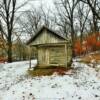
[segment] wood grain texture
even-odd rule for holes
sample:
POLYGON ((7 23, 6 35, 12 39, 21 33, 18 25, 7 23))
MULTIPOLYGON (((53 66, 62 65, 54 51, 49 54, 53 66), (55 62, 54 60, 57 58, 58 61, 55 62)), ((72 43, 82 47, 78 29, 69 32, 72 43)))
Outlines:
POLYGON ((49 32, 45 30, 40 34, 38 36, 30 45, 37 45, 41 44, 54 43, 66 42, 67 41, 54 35, 49 33, 49 32))
POLYGON ((50 45, 52 46, 43 47, 43 46, 38 48, 38 66, 44 67, 45 66, 62 66, 67 67, 67 63, 71 60, 69 60, 71 55, 70 56, 70 52, 69 54, 66 49, 67 49, 66 46, 68 45, 64 44, 66 45, 54 46, 50 45))

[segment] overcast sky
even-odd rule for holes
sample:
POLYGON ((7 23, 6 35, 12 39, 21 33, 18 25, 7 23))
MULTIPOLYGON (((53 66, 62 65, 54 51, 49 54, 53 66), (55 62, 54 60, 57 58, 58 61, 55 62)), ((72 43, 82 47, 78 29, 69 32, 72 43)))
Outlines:
MULTIPOLYGON (((30 9, 31 7, 35 7, 38 8, 42 4, 45 9, 50 8, 53 9, 54 8, 54 4, 53 4, 54 0, 28 0, 28 4, 21 8, 20 10, 23 11, 30 9)), ((17 3, 19 5, 22 4, 23 2, 27 1, 27 0, 17 0, 17 3)))
MULTIPOLYGON (((47 10, 48 7, 50 9, 53 10, 54 7, 54 4, 53 4, 54 0, 28 0, 28 4, 25 5, 26 5, 20 8, 17 12, 18 15, 18 17, 20 12, 20 11, 26 11, 26 10, 30 10, 32 7, 34 8, 34 7, 38 9, 42 5, 44 10, 47 10)), ((25 1, 27 1, 27 0, 17 0, 17 6, 18 6, 24 3, 25 1)), ((20 38, 23 40, 25 40, 26 41, 26 39, 28 39, 28 37, 27 37, 27 33, 25 37, 25 34, 22 34, 20 38), (27 38, 26 37, 27 37, 27 38)), ((30 38, 30 37, 29 38, 30 38)))

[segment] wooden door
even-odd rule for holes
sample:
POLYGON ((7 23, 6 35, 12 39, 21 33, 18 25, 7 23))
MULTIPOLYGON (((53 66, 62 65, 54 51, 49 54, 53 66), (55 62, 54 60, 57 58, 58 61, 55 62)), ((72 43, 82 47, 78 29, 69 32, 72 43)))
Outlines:
POLYGON ((49 64, 49 55, 48 48, 44 47, 40 48, 39 47, 38 54, 38 64, 42 66, 45 66, 49 64))

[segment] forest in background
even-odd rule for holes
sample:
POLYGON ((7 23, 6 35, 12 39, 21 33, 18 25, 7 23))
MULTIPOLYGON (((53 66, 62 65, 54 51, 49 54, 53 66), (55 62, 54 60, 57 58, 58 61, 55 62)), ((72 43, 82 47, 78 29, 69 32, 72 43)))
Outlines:
POLYGON ((6 57, 6 58, 8 62, 12 62, 13 61, 13 57, 18 56, 18 59, 24 59, 28 58, 27 55, 28 54, 27 50, 30 51, 26 45, 25 44, 29 38, 30 38, 36 34, 41 27, 43 25, 44 25, 53 30, 65 36, 66 36, 66 38, 70 39, 72 46, 72 57, 75 57, 76 55, 85 54, 91 51, 99 50, 100 46, 99 36, 100 28, 100 4, 99 0, 53 0, 53 5, 54 3, 55 8, 52 9, 48 7, 49 8, 45 8, 45 5, 40 4, 40 6, 36 8, 35 7, 30 5, 32 7, 29 9, 24 11, 20 11, 21 8, 23 7, 27 7, 27 4, 30 2, 28 1, 21 3, 23 4, 17 5, 18 0, 11 0, 5 1, 7 0, 1 0, 0 3, 0 53, 1 51, 0 55, 1 59, 3 56, 6 57), (16 50, 14 49, 16 46, 16 50))

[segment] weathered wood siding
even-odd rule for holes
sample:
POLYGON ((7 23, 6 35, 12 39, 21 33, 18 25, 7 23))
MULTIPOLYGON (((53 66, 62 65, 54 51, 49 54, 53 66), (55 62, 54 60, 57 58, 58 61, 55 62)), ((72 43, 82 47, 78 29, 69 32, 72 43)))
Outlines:
POLYGON ((67 67, 67 64, 70 60, 71 53, 69 52, 71 52, 68 48, 66 39, 64 39, 61 37, 54 35, 56 34, 49 33, 49 30, 48 32, 45 28, 39 35, 38 33, 38 36, 34 38, 34 41, 29 45, 32 45, 36 47, 37 49, 38 55, 37 59, 38 57, 38 66, 41 68, 49 66, 56 66, 67 67))
POLYGON ((63 45, 57 46, 52 46, 42 47, 38 47, 38 66, 42 67, 40 68, 47 66, 53 66, 51 65, 56 66, 62 66, 66 67, 67 63, 68 63, 67 58, 68 57, 69 59, 70 55, 68 52, 68 55, 66 51, 65 48, 66 50, 64 43, 63 45))
POLYGON ((49 55, 48 50, 49 52, 48 48, 43 47, 45 48, 41 47, 39 47, 38 50, 38 65, 48 65, 49 63, 49 59, 48 61, 49 56, 48 53, 49 55))
POLYGON ((38 63, 39 65, 44 64, 45 64, 45 49, 41 48, 38 48, 38 63))
POLYGON ((56 43, 65 42, 65 40, 56 36, 56 35, 50 33, 45 29, 46 30, 42 31, 42 33, 38 35, 35 39, 31 44, 32 45, 42 44, 49 43, 56 43))
POLYGON ((69 63, 71 61, 72 53, 71 47, 68 47, 67 50, 67 62, 69 63))
POLYGON ((61 65, 65 65, 65 61, 66 63, 65 59, 66 60, 65 56, 66 58, 65 53, 64 49, 65 51, 64 46, 60 46, 58 47, 50 47, 49 52, 49 64, 56 64, 61 65))

